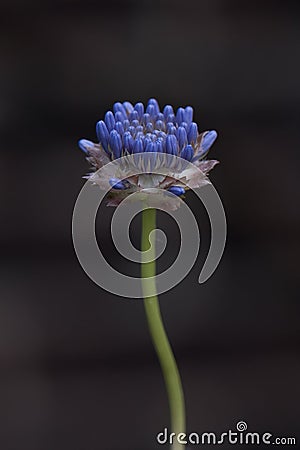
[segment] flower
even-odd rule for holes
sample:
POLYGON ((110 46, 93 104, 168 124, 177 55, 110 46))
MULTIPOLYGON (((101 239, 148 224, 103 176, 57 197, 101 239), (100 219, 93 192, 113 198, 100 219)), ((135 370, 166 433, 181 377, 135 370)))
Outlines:
POLYGON ((161 189, 179 197, 183 196, 186 190, 209 183, 207 176, 208 173, 219 161, 206 159, 207 153, 217 137, 217 132, 213 130, 199 133, 197 124, 193 120, 193 108, 190 106, 177 108, 176 115, 171 105, 166 105, 161 113, 157 100, 152 98, 148 101, 146 109, 141 101, 134 106, 128 101, 122 103, 118 102, 113 105, 113 111, 106 112, 105 117, 96 124, 97 143, 84 139, 79 140, 79 147, 85 154, 94 171, 85 177, 105 190, 109 184, 110 191, 107 197, 107 205, 116 206, 126 197, 136 191, 151 193, 161 189), (107 166, 107 170, 98 175, 97 170, 107 166), (113 161, 119 164, 108 165, 113 161))

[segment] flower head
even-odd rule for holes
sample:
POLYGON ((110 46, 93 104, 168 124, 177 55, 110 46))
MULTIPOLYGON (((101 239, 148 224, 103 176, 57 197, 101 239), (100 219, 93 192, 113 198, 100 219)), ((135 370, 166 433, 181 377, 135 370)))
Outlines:
POLYGON ((193 183, 191 187, 199 187, 208 183, 207 174, 219 161, 206 159, 207 153, 217 137, 217 132, 213 130, 199 133, 197 124, 193 120, 193 107, 177 108, 176 114, 171 105, 166 105, 161 112, 157 99, 150 99, 145 107, 143 103, 138 103, 134 106, 129 102, 115 103, 112 111, 108 111, 103 119, 96 123, 97 144, 83 138, 79 142, 79 146, 96 173, 89 174, 86 178, 106 189, 108 183, 111 188, 106 203, 111 206, 115 206, 127 196, 136 191, 150 192, 154 188, 162 189, 180 197, 188 190, 187 182, 193 183), (99 178, 96 171, 105 166, 110 162, 119 160, 120 164, 113 165, 112 169, 106 171, 105 177, 99 178), (121 158, 128 155, 130 158, 121 158))

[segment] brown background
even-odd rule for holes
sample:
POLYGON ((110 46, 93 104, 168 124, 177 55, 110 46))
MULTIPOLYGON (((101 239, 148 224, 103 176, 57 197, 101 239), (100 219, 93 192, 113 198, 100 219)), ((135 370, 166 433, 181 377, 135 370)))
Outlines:
MULTIPOLYGON (((0 176, 2 208, 1 235, 0 366, 0 450, 150 450, 161 447, 155 444, 155 434, 168 424, 168 407, 161 375, 146 327, 142 302, 117 298, 103 291, 91 282, 79 266, 72 247, 70 228, 72 209, 88 167, 76 145, 78 138, 95 139, 94 125, 116 100, 145 101, 150 97, 157 97, 161 104, 193 105, 200 129, 218 129, 219 138, 210 153, 222 162, 210 175, 225 205, 229 230, 227 247, 221 265, 211 279, 203 286, 197 285, 197 277, 208 247, 209 229, 206 216, 191 194, 187 200, 203 223, 203 247, 196 266, 182 284, 160 298, 166 324, 181 370, 186 396, 189 431, 225 431, 244 419, 252 431, 271 432, 275 436, 296 436, 299 431, 299 240, 299 158, 300 64, 299 2, 218 0, 202 1, 71 1, 2 0, 0 7, 1 90, 0 117, 2 152, 0 176)), ((136 273, 138 268, 119 261, 107 236, 112 210, 102 209, 99 219, 100 244, 113 263, 129 273, 136 273)), ((161 269, 173 259, 178 243, 178 230, 164 215, 159 221, 173 243, 161 262, 161 269)), ((140 233, 138 219, 131 229, 136 242, 140 233)))

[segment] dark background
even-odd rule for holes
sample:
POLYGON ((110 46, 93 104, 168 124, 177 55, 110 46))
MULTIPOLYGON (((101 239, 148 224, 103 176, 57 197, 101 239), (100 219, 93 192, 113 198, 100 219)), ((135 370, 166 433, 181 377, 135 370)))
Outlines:
MULTIPOLYGON (((209 243, 208 219, 203 214, 204 242, 196 267, 181 284, 161 297, 162 310, 182 375, 187 405, 188 431, 220 433, 232 429, 239 420, 246 420, 250 431, 269 432, 276 436, 299 436, 299 279, 299 175, 300 51, 299 2, 218 0, 202 1, 71 1, 2 0, 0 7, 1 90, 0 117, 2 151, 0 180, 2 207, 1 233, 0 368, 0 450, 151 450, 158 447, 154 435, 169 425, 167 400, 159 367, 147 331, 142 302, 113 297, 93 284, 80 267, 73 250, 71 238, 71 217, 73 205, 82 185, 87 165, 76 144, 79 138, 95 139, 94 125, 116 101, 146 101, 150 97, 157 97, 160 104, 193 105, 200 130, 216 128, 220 136, 210 154, 222 162, 210 175, 224 203, 229 227, 227 247, 219 268, 208 282, 200 286, 196 281, 209 243)), ((103 208, 99 222, 109 251, 108 225, 113 210, 103 208)), ((171 242, 178 242, 177 230, 165 216, 159 219, 171 242)), ((199 205, 191 195, 187 201, 196 211, 199 205)), ((140 235, 138 219, 132 234, 140 235)))

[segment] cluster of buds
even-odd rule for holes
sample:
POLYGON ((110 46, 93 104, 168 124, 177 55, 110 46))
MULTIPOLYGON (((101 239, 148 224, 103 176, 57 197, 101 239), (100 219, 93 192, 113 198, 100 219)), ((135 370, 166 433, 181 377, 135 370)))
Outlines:
POLYGON ((171 105, 166 105, 161 112, 157 99, 150 99, 146 107, 140 102, 134 105, 127 101, 123 103, 118 102, 113 105, 113 111, 106 112, 105 117, 96 124, 97 143, 84 139, 79 140, 79 146, 83 151, 95 171, 112 161, 120 160, 117 173, 112 173, 107 180, 98 181, 94 174, 89 174, 93 182, 101 185, 104 181, 108 181, 111 188, 108 205, 117 205, 125 196, 134 191, 152 188, 158 188, 166 190, 178 196, 182 196, 187 188, 183 180, 188 181, 189 175, 187 168, 191 163, 205 175, 211 170, 218 161, 206 159, 206 155, 217 137, 217 132, 213 130, 199 133, 197 124, 193 120, 193 110, 192 106, 179 107, 175 113, 171 105), (140 171, 139 176, 131 176, 130 167, 140 171), (122 162, 122 157, 131 155, 129 165, 122 162), (172 156, 176 156, 176 163, 172 163, 172 156), (162 175, 153 175, 159 171, 163 171, 162 175))

